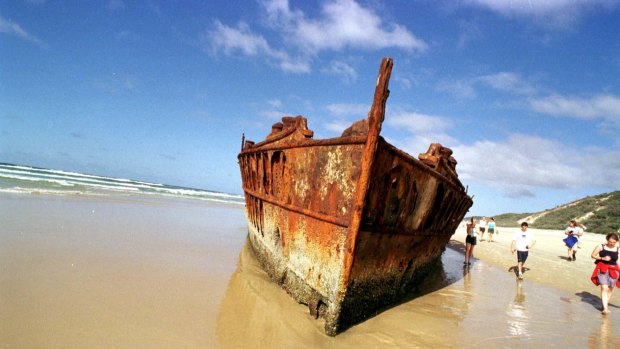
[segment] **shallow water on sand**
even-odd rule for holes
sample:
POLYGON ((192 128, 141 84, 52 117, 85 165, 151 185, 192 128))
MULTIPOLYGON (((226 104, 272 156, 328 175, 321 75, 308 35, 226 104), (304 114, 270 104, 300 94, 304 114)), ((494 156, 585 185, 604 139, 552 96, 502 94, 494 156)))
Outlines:
MULTIPOLYGON (((598 288, 577 286, 570 292, 537 284, 525 275, 525 280, 517 281, 512 273, 479 261, 464 270, 460 251, 448 248, 442 258, 442 265, 425 285, 408 299, 335 337, 325 336, 322 321, 313 319, 305 306, 296 303, 282 290, 269 280, 246 243, 246 225, 243 210, 237 207, 163 198, 113 200, 97 198, 8 195, 0 195, 0 347, 5 348, 317 348, 471 348, 483 346, 487 348, 620 348, 620 307, 611 306, 613 313, 607 317, 600 316, 598 288)), ((531 270, 548 267, 532 261, 531 270)), ((612 303, 617 305, 619 294, 615 294, 612 303)))
POLYGON ((598 313, 598 297, 585 292, 580 295, 572 295, 523 280, 516 280, 513 273, 501 270, 478 261, 468 268, 462 268, 462 254, 448 247, 442 258, 443 267, 425 286, 402 304, 393 307, 333 338, 323 335, 321 322, 312 319, 303 305, 293 304, 285 293, 270 282, 254 257, 247 243, 240 254, 237 270, 229 282, 227 292, 219 311, 217 333, 219 342, 224 348, 245 347, 271 348, 279 346, 305 348, 348 348, 356 346, 367 348, 473 348, 481 346, 488 348, 565 347, 586 348, 620 348, 620 321, 613 316, 603 317, 598 313))

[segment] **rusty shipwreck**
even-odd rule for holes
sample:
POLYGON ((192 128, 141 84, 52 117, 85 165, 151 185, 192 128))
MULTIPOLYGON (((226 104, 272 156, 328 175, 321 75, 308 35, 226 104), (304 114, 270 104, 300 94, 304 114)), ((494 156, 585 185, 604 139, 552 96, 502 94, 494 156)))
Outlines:
POLYGON ((325 319, 325 332, 332 336, 373 315, 379 310, 402 299, 430 269, 436 266, 447 243, 473 202, 455 172, 456 163, 451 150, 436 143, 431 144, 428 151, 415 158, 386 142, 380 135, 388 93, 388 84, 393 64, 391 58, 384 58, 381 64, 373 102, 367 118, 356 122, 338 138, 315 140, 305 118, 301 116, 283 118, 281 123, 276 123, 264 141, 257 143, 244 139, 238 159, 241 171, 249 233, 248 239, 257 257, 272 279, 282 286, 296 301, 308 305, 311 315, 325 319))

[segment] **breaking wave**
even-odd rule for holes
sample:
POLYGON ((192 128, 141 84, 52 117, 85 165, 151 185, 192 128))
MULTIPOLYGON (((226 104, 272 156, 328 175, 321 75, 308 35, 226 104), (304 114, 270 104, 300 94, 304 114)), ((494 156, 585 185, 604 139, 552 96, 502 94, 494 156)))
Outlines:
POLYGON ((79 173, 9 164, 0 163, 0 192, 11 193, 66 195, 97 195, 101 196, 122 195, 159 195, 238 204, 244 204, 244 196, 219 192, 132 180, 128 179, 99 176, 79 173))

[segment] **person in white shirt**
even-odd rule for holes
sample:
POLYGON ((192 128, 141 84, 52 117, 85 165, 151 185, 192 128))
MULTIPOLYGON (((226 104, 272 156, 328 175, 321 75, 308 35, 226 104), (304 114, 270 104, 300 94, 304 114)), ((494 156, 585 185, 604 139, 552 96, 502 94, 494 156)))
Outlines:
POLYGON ((567 237, 563 240, 565 244, 568 249, 568 261, 572 261, 576 260, 576 255, 578 247, 579 239, 583 234, 583 230, 580 227, 575 220, 571 220, 568 227, 565 230, 565 234, 567 237))
POLYGON ((528 222, 522 222, 520 231, 515 232, 511 246, 511 250, 513 254, 517 251, 517 258, 518 262, 517 266, 518 270, 518 278, 521 279, 523 278, 523 269, 524 264, 528 257, 530 251, 535 245, 536 241, 532 232, 528 231, 528 222))
POLYGON ((482 218, 479 222, 478 229, 479 227, 480 237, 480 241, 483 241, 484 236, 487 226, 487 222, 486 217, 482 217, 482 218))

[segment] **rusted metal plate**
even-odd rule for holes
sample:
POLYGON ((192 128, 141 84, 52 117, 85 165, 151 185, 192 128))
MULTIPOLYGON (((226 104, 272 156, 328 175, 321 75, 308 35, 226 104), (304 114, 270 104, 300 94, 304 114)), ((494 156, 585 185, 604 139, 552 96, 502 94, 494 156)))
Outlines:
POLYGON ((368 118, 355 123, 338 138, 315 141, 305 118, 301 116, 283 118, 281 123, 274 124, 270 134, 260 143, 243 140, 239 161, 245 198, 250 242, 263 266, 272 278, 281 285, 298 301, 308 305, 312 315, 325 317, 325 330, 331 336, 370 316, 379 308, 395 302, 415 284, 416 280, 437 261, 446 244, 472 203, 456 174, 456 163, 450 150, 438 144, 432 144, 427 152, 416 159, 387 143, 380 135, 388 92, 388 83, 392 65, 391 59, 384 59, 381 66, 373 103, 368 118))

